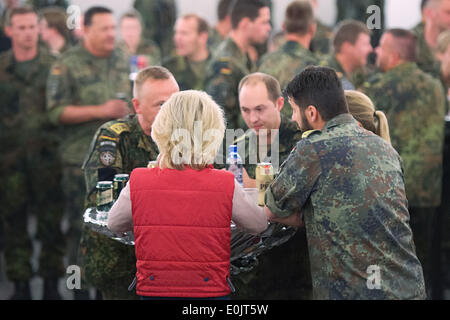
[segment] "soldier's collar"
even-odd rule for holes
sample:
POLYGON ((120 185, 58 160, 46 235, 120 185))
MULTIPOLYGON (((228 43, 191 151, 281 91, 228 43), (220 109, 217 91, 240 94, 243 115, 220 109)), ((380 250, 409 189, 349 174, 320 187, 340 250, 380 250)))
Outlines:
POLYGON ((322 131, 326 131, 335 127, 343 124, 356 123, 356 121, 351 114, 347 113, 348 114, 342 114, 335 117, 326 123, 326 124, 322 131))

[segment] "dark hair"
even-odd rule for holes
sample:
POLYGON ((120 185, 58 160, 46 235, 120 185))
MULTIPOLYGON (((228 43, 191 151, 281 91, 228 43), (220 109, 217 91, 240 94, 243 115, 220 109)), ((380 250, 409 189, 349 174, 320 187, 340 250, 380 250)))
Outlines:
POLYGON ((14 15, 20 15, 32 13, 36 14, 36 11, 30 6, 23 6, 19 7, 16 7, 8 10, 7 13, 5 23, 6 26, 11 26, 12 19, 14 15))
POLYGON ((303 1, 295 1, 289 4, 286 10, 284 23, 285 29, 287 33, 295 33, 301 35, 301 36, 307 34, 309 28, 315 21, 314 13, 311 5, 309 1, 303 1))
POLYGON ((206 20, 196 14, 194 14, 190 13, 192 14, 187 14, 182 16, 180 19, 185 19, 183 20, 191 19, 195 19, 197 23, 197 32, 198 34, 205 33, 209 33, 209 26, 206 20))
POLYGON ((97 7, 92 7, 87 10, 84 15, 84 26, 87 27, 91 25, 92 24, 93 16, 97 14, 105 14, 107 13, 112 14, 112 11, 106 7, 96 6, 97 7))
POLYGON ((231 10, 231 14, 232 28, 236 29, 241 21, 245 18, 249 18, 253 22, 259 15, 259 10, 263 8, 269 6, 265 0, 234 0, 235 3, 231 10))
POLYGON ((339 23, 334 32, 333 40, 333 44, 335 53, 339 53, 343 44, 346 42, 348 42, 353 45, 356 43, 360 34, 366 34, 370 36, 371 32, 364 23, 354 20, 345 20, 339 23))
POLYGON ((233 0, 220 0, 218 5, 217 10, 218 20, 220 21, 225 19, 230 13, 232 8, 233 0))
POLYGON ((422 0, 421 3, 421 11, 423 11, 427 5, 429 1, 430 0, 422 0))
POLYGON ((297 105, 303 110, 312 105, 316 107, 321 116, 324 121, 328 121, 341 114, 349 113, 349 111, 344 92, 340 81, 336 73, 333 69, 325 67, 310 66, 294 78, 288 85, 285 91, 286 95, 294 100, 297 105))
POLYGON ((417 55, 417 48, 416 41, 417 43, 417 38, 414 33, 408 30, 404 29, 394 28, 395 29, 390 29, 385 32, 387 34, 391 34, 395 38, 392 44, 392 50, 400 55, 398 56, 403 60, 411 62, 415 62, 417 55))
POLYGON ((47 22, 49 28, 54 28, 62 36, 67 40, 70 36, 70 32, 68 28, 66 23, 67 17, 65 10, 60 7, 53 6, 47 7, 42 9, 39 13, 42 18, 47 22))

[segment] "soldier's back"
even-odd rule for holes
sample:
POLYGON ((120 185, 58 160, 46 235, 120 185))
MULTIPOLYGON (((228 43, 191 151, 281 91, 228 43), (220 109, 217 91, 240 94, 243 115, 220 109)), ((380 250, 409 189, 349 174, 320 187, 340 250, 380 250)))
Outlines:
POLYGON ((440 201, 442 173, 442 147, 444 136, 445 97, 443 88, 439 81, 421 70, 413 63, 405 63, 383 74, 376 76, 368 81, 364 88, 366 92, 373 100, 376 108, 385 112, 389 122, 392 145, 400 154, 404 162, 406 187, 410 207, 435 207, 439 205, 440 201))

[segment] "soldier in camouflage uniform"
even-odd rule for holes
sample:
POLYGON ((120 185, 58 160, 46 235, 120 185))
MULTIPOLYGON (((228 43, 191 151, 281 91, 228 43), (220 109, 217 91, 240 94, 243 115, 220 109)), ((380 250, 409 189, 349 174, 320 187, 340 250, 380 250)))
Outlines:
MULTIPOLYGON (((256 179, 256 163, 271 162, 276 170, 280 164, 286 160, 294 146, 301 138, 301 133, 296 123, 286 118, 280 111, 284 104, 279 83, 276 79, 268 75, 260 73, 256 73, 245 77, 239 85, 239 96, 242 115, 250 130, 234 142, 239 147, 242 142, 245 146, 245 153, 242 157, 245 169, 250 179, 256 179), (266 158, 260 158, 260 149, 266 138, 264 131, 276 130, 267 138, 267 145, 261 148, 267 150, 266 158)), ((304 229, 298 231, 288 242, 263 254, 258 257, 259 263, 252 271, 233 276, 232 280, 237 290, 233 297, 235 299, 311 299, 311 283, 305 233, 304 229), (273 273, 274 268, 278 269, 278 275, 273 273)))
MULTIPOLYGON (((271 220, 297 226, 305 225, 310 259, 314 299, 425 299, 425 292, 422 268, 416 256, 412 234, 408 221, 409 217, 400 156, 389 144, 378 136, 360 127, 356 121, 349 113, 341 83, 332 68, 309 67, 294 79, 287 89, 287 94, 294 111, 294 118, 302 130, 308 130, 281 168, 278 176, 265 193, 266 212, 271 220)), ((278 268, 272 271, 277 274, 278 268)))
POLYGON ((100 7, 94 7, 85 12, 84 27, 85 31, 83 44, 75 47, 64 53, 52 67, 47 84, 47 107, 49 111, 50 121, 61 126, 62 134, 61 153, 64 167, 63 180, 63 187, 66 198, 66 209, 69 215, 70 225, 67 237, 69 242, 69 264, 76 264, 81 228, 85 188, 83 173, 81 167, 85 156, 88 151, 90 142, 98 127, 107 120, 123 117, 130 112, 127 103, 118 99, 126 99, 130 96, 129 65, 121 50, 115 48, 115 25, 114 18, 110 10, 100 7), (108 33, 99 33, 99 28, 108 28, 108 33))
POLYGON ((262 0, 241 0, 236 3, 231 12, 232 26, 232 30, 229 37, 219 45, 213 56, 212 60, 207 68, 207 73, 205 81, 206 85, 205 90, 224 110, 228 128, 233 129, 241 128, 246 130, 246 126, 240 114, 237 93, 238 85, 241 79, 246 75, 254 71, 256 67, 249 57, 248 52, 249 48, 252 44, 263 43, 267 40, 271 29, 270 22, 270 10, 266 3, 262 0))
POLYGON ((38 221, 37 236, 42 245, 39 260, 39 275, 44 278, 44 299, 60 299, 58 292, 58 278, 64 275, 63 257, 64 253, 64 241, 60 225, 63 213, 63 198, 61 192, 61 165, 57 150, 58 146, 58 137, 55 127, 51 126, 46 113, 45 96, 45 88, 49 70, 55 58, 42 48, 38 48, 38 16, 31 8, 19 7, 12 10, 6 29, 12 40, 13 48, 0 56, 0 103, 2 114, 0 125, 0 144, 2 148, 0 159, 0 172, 3 181, 0 192, 0 218, 4 227, 6 270, 9 280, 15 283, 14 299, 31 299, 29 281, 33 274, 30 262, 33 251, 32 244, 27 231, 27 215, 35 212, 38 221), (26 39, 24 35, 30 36, 31 40, 26 39))
MULTIPOLYGON (((315 65, 319 62, 312 52, 307 49, 315 35, 316 25, 312 8, 309 2, 301 1, 294 1, 286 9, 284 24, 286 43, 278 50, 272 53, 267 54, 261 58, 260 72, 269 74, 275 77, 279 82, 283 90, 297 73, 301 72, 305 68, 310 65, 315 65), (300 25, 298 21, 304 21, 300 25)), ((282 112, 288 119, 292 114, 291 108, 287 106, 287 100, 282 112)))
POLYGON ((381 110, 386 114, 391 130, 391 139, 393 147, 398 151, 404 162, 406 190, 411 218, 411 224, 417 249, 418 256, 423 265, 427 289, 431 290, 431 241, 433 232, 432 225, 436 209, 440 205, 441 201, 444 129, 445 95, 441 83, 419 69, 415 63, 415 48, 416 44, 414 34, 405 30, 395 29, 386 32, 381 39, 380 46, 376 49, 378 57, 377 65, 384 73, 370 79, 364 88, 367 95, 371 97, 377 109, 381 110), (402 43, 401 47, 393 44, 402 43))
MULTIPOLYGON (((115 174, 130 174, 132 170, 138 167, 146 167, 150 160, 156 160, 158 153, 157 146, 150 137, 151 125, 159 110, 160 105, 166 101, 173 93, 179 90, 176 81, 168 71, 160 67, 150 67, 140 72, 137 77, 134 103, 137 115, 129 116, 123 119, 111 121, 100 127, 93 139, 90 150, 83 165, 87 191, 87 207, 94 207, 96 203, 96 185, 98 181, 113 181, 115 174)), ((134 247, 125 245, 106 237, 91 230, 85 230, 81 246, 87 280, 101 291, 105 299, 137 299, 135 292, 128 292, 127 288, 132 281, 136 270, 136 261, 134 247)))
POLYGON ((202 18, 194 14, 189 14, 178 19, 175 25, 175 32, 174 39, 176 54, 166 59, 163 63, 164 67, 170 70, 177 80, 181 90, 204 90, 205 86, 205 75, 207 66, 212 57, 208 48, 207 44, 209 33, 209 28, 207 22, 202 18))
POLYGON ((142 15, 144 23, 144 38, 152 40, 159 45, 162 59, 163 59, 171 54, 173 49, 173 44, 172 40, 173 36, 173 27, 177 16, 176 9, 176 0, 134 0, 134 8, 142 15))
POLYGON ((208 40, 208 47, 211 52, 214 52, 215 50, 223 40, 225 40, 228 34, 231 30, 231 14, 230 16, 231 8, 232 3, 233 5, 233 0, 220 0, 217 7, 217 15, 218 21, 214 28, 210 29, 208 40))
POLYGON ((336 71, 338 76, 342 83, 344 90, 354 90, 360 88, 364 83, 366 75, 366 67, 369 55, 373 50, 370 41, 371 32, 363 23, 353 20, 347 20, 338 24, 333 39, 333 53, 321 61, 320 65, 332 68, 336 71))
POLYGON ((146 60, 146 65, 141 68, 144 68, 148 66, 159 65, 161 64, 161 53, 158 45, 150 39, 144 39, 142 35, 142 18, 138 11, 133 10, 126 13, 120 18, 119 23, 121 38, 117 46, 123 50, 130 60, 132 56, 143 56, 146 60))

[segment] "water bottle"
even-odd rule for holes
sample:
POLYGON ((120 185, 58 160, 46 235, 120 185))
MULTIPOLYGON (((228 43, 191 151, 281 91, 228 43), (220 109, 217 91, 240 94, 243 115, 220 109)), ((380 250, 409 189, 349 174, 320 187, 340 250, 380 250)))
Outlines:
POLYGON ((243 165, 242 160, 240 156, 237 151, 237 145, 233 145, 229 146, 229 154, 226 161, 226 169, 234 174, 235 178, 239 184, 243 186, 243 165))

